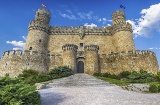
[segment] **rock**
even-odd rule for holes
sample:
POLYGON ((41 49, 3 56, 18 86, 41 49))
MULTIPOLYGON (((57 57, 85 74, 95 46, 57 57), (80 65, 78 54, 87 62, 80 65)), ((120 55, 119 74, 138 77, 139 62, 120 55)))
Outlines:
POLYGON ((127 86, 126 86, 121 87, 126 90, 137 92, 145 92, 149 91, 149 85, 145 84, 131 84, 127 86))
POLYGON ((35 85, 37 89, 38 90, 43 89, 47 86, 44 84, 40 83, 36 83, 35 85))

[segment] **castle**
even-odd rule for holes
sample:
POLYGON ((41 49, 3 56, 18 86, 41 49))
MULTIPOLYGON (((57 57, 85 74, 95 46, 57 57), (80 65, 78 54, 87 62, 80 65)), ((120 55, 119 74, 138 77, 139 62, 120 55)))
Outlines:
POLYGON ((25 69, 31 69, 36 70, 40 72, 48 72, 49 70, 59 66, 67 66, 71 68, 75 73, 85 73, 92 74, 96 72, 116 74, 126 70, 131 71, 138 71, 141 69, 145 70, 149 72, 156 73, 158 70, 158 64, 156 56, 154 52, 146 50, 135 50, 134 42, 132 36, 132 27, 125 19, 125 14, 122 10, 114 12, 112 15, 112 26, 109 26, 100 28, 94 27, 95 28, 81 26, 77 27, 66 27, 50 26, 49 23, 51 15, 49 11, 43 8, 37 11, 35 16, 35 20, 31 21, 28 27, 28 34, 24 51, 20 50, 15 50, 17 51, 12 50, 4 52, 0 61, 0 76, 5 76, 3 75, 8 74, 12 77, 14 77, 21 73, 25 69))

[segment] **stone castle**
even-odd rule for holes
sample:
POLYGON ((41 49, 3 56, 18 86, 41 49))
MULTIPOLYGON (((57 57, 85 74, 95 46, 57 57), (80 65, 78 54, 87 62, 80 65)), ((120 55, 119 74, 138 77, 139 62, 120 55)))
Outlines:
POLYGON ((96 72, 106 73, 117 74, 123 71, 138 71, 141 69, 145 70, 149 72, 156 73, 158 70, 158 64, 156 56, 154 52, 146 50, 135 50, 134 42, 132 36, 132 27, 125 19, 125 14, 122 10, 114 12, 112 15, 112 26, 102 27, 103 28, 91 27, 86 27, 82 26, 76 27, 66 27, 50 26, 49 23, 51 16, 50 12, 43 8, 37 11, 35 16, 35 20, 31 21, 28 27, 28 34, 25 47, 24 52, 20 50, 15 50, 17 51, 12 50, 4 52, 0 61, 0 76, 5 76, 3 75, 8 74, 13 77, 14 77, 21 73, 25 69, 31 69, 36 70, 40 72, 48 72, 49 70, 59 66, 67 66, 71 68, 75 73, 85 73, 92 74, 96 72))

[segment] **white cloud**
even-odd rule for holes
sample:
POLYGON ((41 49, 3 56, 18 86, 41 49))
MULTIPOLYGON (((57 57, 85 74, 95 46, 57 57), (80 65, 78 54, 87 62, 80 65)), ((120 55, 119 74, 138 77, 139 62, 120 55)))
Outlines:
POLYGON ((153 49, 160 50, 160 48, 154 47, 148 49, 153 50, 155 50, 153 49))
POLYGON ((14 48, 12 49, 14 50, 23 50, 23 48, 16 47, 14 48))
POLYGON ((24 47, 25 45, 26 44, 22 41, 17 41, 13 40, 15 41, 6 41, 7 44, 10 44, 14 46, 20 47, 24 47))
POLYGON ((107 22, 111 22, 111 20, 107 20, 106 18, 102 18, 98 19, 98 22, 102 22, 103 24, 103 25, 107 23, 107 22))
POLYGON ((62 17, 71 19, 76 20, 76 17, 75 16, 71 14, 72 15, 68 14, 65 14, 59 13, 62 17))
POLYGON ((26 40, 26 36, 22 36, 23 39, 26 40))
POLYGON ((76 14, 78 15, 80 19, 93 19, 94 15, 93 17, 93 12, 91 11, 87 12, 89 13, 79 12, 76 14))
POLYGON ((97 25, 93 23, 90 24, 86 23, 85 22, 84 26, 94 28, 92 27, 97 27, 97 25))
POLYGON ((141 15, 142 16, 138 19, 135 19, 135 21, 131 20, 127 20, 128 22, 132 24, 133 28, 133 34, 136 35, 142 35, 147 37, 151 35, 152 33, 152 31, 156 31, 160 32, 160 2, 159 4, 155 4, 150 6, 150 7, 146 9, 142 9, 140 13, 141 15))

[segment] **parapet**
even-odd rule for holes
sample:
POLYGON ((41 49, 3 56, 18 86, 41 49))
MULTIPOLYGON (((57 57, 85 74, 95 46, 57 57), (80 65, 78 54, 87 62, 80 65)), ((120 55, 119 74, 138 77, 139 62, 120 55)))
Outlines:
POLYGON ((113 28, 112 34, 113 32, 113 34, 120 31, 130 31, 132 33, 133 32, 132 27, 132 25, 130 23, 126 22, 125 23, 117 25, 114 25, 113 28))
MULTIPOLYGON (((136 57, 141 56, 142 56, 145 55, 143 56, 147 55, 145 56, 151 55, 152 57, 152 55, 156 57, 155 53, 149 50, 140 50, 142 51, 138 50, 130 50, 132 51, 124 52, 120 52, 112 53, 108 54, 107 58, 115 58, 119 57, 132 56, 138 56, 136 57)), ((103 55, 102 54, 102 56, 103 56, 103 55)))
POLYGON ((38 9, 36 13, 35 20, 39 20, 44 22, 48 24, 50 20, 51 15, 50 11, 47 10, 43 8, 42 9, 38 9))
POLYGON ((125 12, 122 10, 119 11, 118 9, 117 11, 112 13, 112 18, 116 17, 121 16, 125 17, 125 12))
POLYGON ((99 50, 99 46, 97 45, 87 45, 83 48, 86 50, 91 51, 98 51, 99 50))
POLYGON ((48 25, 43 23, 44 22, 34 20, 32 21, 31 21, 28 27, 28 31, 33 30, 38 30, 43 31, 49 34, 49 26, 48 25))
POLYGON ((22 50, 8 50, 10 51, 6 51, 2 54, 2 58, 7 57, 14 55, 16 55, 21 56, 22 54, 22 50))
POLYGON ((60 26, 60 27, 57 26, 53 27, 54 26, 50 27, 50 34, 53 35, 79 35, 83 34, 88 35, 112 35, 112 28, 111 26, 103 27, 94 27, 90 28, 92 27, 78 26, 79 27, 71 26, 67 26, 69 27, 65 26, 64 27, 60 26))
POLYGON ((77 45, 71 44, 66 44, 62 46, 62 50, 65 51, 70 50, 77 51, 78 47, 77 45))

